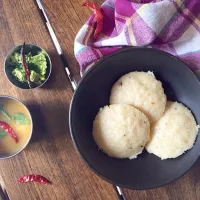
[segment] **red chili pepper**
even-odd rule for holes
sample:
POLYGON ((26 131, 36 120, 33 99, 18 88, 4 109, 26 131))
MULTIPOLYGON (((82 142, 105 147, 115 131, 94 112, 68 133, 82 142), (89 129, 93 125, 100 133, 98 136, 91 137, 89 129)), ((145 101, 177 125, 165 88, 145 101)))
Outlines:
POLYGON ((47 179, 44 177, 40 175, 36 175, 32 174, 31 175, 27 175, 22 177, 17 180, 17 182, 22 183, 35 182, 43 184, 51 184, 51 182, 47 179))
POLYGON ((18 143, 18 138, 16 134, 12 128, 11 129, 10 125, 5 122, 1 121, 0 122, 0 128, 2 128, 15 142, 18 143))
POLYGON ((94 4, 90 2, 86 2, 81 6, 85 6, 91 9, 94 13, 97 21, 97 25, 95 30, 94 33, 94 40, 98 39, 98 37, 100 34, 102 30, 103 26, 103 14, 100 8, 98 7, 94 4))
POLYGON ((28 84, 31 89, 30 76, 30 70, 29 72, 28 66, 26 62, 24 51, 25 47, 25 43, 24 43, 21 48, 21 55, 22 63, 25 73, 28 84))

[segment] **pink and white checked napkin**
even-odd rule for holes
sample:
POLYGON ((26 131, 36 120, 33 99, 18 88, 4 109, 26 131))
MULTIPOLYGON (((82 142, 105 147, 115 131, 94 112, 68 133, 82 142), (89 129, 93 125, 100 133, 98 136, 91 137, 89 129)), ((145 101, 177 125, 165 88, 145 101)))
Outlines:
POLYGON ((104 17, 102 32, 97 41, 94 42, 93 37, 93 32, 97 22, 93 14, 80 30, 75 39, 74 54, 80 65, 81 74, 85 72, 90 66, 101 58, 127 46, 146 46, 159 49, 170 53, 179 58, 191 67, 195 72, 200 72, 200 0, 134 0, 106 0, 101 7, 104 17))

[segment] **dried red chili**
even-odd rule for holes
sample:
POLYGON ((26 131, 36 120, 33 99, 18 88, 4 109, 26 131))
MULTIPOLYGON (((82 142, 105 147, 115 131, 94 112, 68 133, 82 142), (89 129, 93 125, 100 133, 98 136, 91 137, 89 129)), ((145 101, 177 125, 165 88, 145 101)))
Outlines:
POLYGON ((0 122, 0 128, 2 128, 15 142, 18 143, 18 138, 16 134, 12 128, 11 129, 10 125, 5 122, 1 121, 0 122))
POLYGON ((22 177, 17 180, 17 182, 22 183, 35 182, 43 184, 51 184, 51 182, 47 179, 44 177, 40 175, 36 175, 32 174, 31 175, 27 175, 22 177))
POLYGON ((30 70, 29 72, 28 66, 26 62, 24 51, 25 47, 25 43, 24 43, 21 48, 21 55, 22 63, 25 73, 28 84, 31 89, 30 76, 30 70))
POLYGON ((103 14, 100 8, 98 7, 94 4, 90 2, 86 2, 82 4, 84 5, 82 6, 85 6, 89 8, 94 12, 97 22, 96 28, 94 32, 94 40, 96 40, 100 34, 102 30, 103 26, 103 14))

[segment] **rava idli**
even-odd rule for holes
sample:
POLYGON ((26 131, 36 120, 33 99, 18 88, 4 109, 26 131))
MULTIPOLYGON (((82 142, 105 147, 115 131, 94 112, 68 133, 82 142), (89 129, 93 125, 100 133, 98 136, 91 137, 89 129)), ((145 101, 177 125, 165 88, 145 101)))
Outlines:
POLYGON ((121 77, 113 86, 111 92, 110 100, 110 104, 128 104, 133 106, 137 108, 145 114, 149 119, 150 123, 157 121, 162 115, 165 109, 166 103, 166 96, 163 89, 161 82, 157 80, 152 72, 131 72, 121 77))
POLYGON ((119 158, 128 158, 132 159, 137 157, 138 154, 142 153, 145 145, 150 139, 150 124, 147 117, 143 113, 137 109, 131 106, 122 104, 116 104, 114 105, 106 106, 100 109, 93 123, 93 137, 95 141, 99 148, 103 150, 106 154, 112 157, 119 158))
POLYGON ((194 144, 196 137, 198 133, 198 127, 194 118, 190 110, 181 103, 167 101, 166 109, 162 117, 158 121, 151 125, 151 140, 147 143, 146 148, 147 151, 154 154, 162 159, 175 158, 181 155, 186 151, 192 148, 194 144))

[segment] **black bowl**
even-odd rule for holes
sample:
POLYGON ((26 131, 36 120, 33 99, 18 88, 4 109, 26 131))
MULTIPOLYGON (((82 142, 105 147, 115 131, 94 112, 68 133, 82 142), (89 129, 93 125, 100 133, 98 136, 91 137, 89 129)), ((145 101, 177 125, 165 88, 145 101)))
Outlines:
POLYGON ((159 187, 174 181, 188 171, 198 158, 200 154, 200 137, 198 137, 193 148, 181 156, 175 159, 170 159, 161 161, 161 159, 144 151, 137 159, 130 160, 128 159, 116 159, 108 156, 97 148, 92 136, 92 127, 93 121, 99 109, 109 103, 109 98, 112 85, 124 74, 134 71, 153 71, 157 79, 161 80, 166 94, 169 100, 181 102, 192 110, 198 124, 200 124, 200 84, 198 79, 188 67, 179 60, 167 53, 153 49, 143 48, 130 48, 121 51, 110 56, 97 63, 83 78, 76 90, 71 103, 70 110, 70 130, 73 141, 80 155, 87 165, 98 175, 109 182, 124 188, 137 189, 147 189, 159 187))

